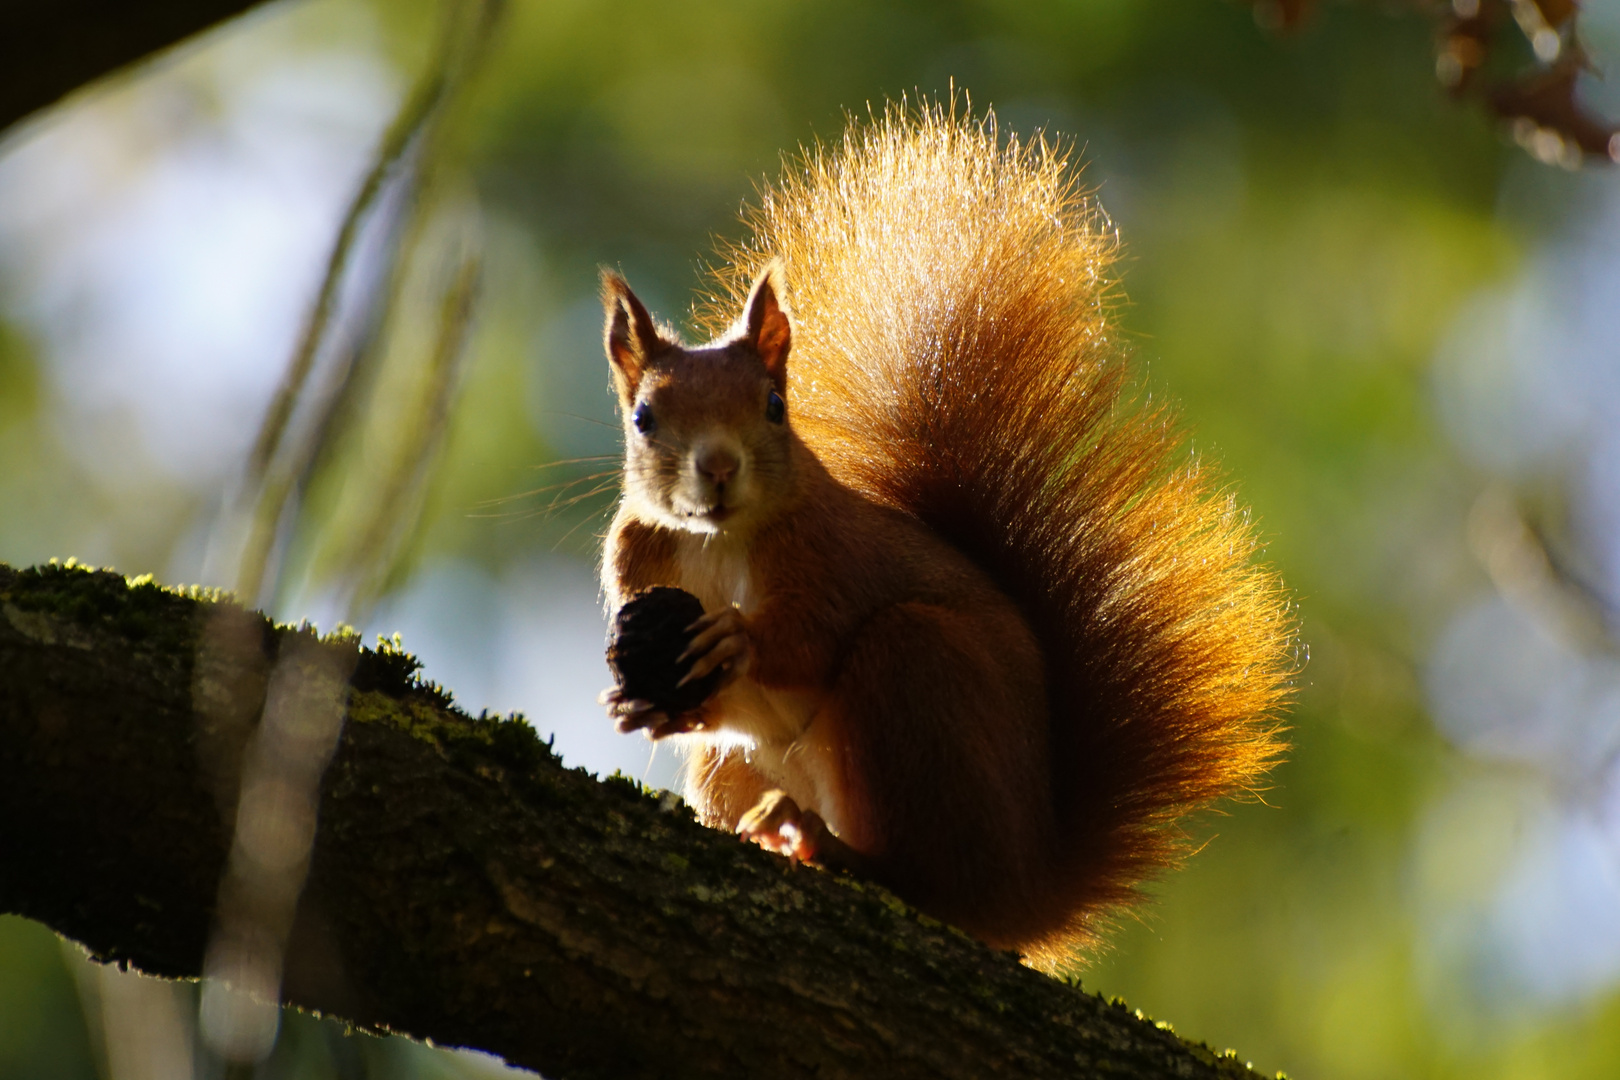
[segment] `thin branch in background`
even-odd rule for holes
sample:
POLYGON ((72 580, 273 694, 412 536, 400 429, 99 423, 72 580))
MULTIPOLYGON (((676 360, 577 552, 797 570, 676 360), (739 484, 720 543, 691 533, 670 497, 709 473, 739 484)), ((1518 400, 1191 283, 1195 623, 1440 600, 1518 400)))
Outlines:
MULTIPOLYGON (((417 281, 424 263, 429 271, 438 269, 445 252, 423 240, 429 226, 445 216, 435 194, 441 183, 427 168, 417 178, 409 213, 402 217, 393 246, 408 254, 389 263, 385 290, 373 299, 367 333, 320 403, 315 424, 305 438, 301 464, 277 535, 283 548, 303 540, 302 559, 279 558, 267 602, 280 606, 289 593, 324 582, 331 593, 352 598, 359 581, 394 556, 353 542, 353 536, 376 531, 380 523, 371 519, 388 510, 387 485, 379 489, 374 477, 395 474, 427 445, 438 446, 431 426, 423 423, 435 411, 448 412, 458 381, 436 377, 437 353, 422 354, 407 347, 418 338, 443 338, 445 326, 435 326, 425 334, 411 319, 422 308, 439 309, 441 317, 454 307, 454 284, 434 288, 432 300, 407 296, 408 287, 417 281), (280 572, 288 561, 301 562, 301 580, 294 582, 280 572), (415 396, 416 409, 393 403, 415 396), (446 400, 434 403, 435 386, 446 400), (312 496, 324 490, 324 501, 312 496)), ((460 235, 455 263, 478 251, 480 242, 470 235, 460 235)), ((462 324, 450 335, 458 350, 449 360, 458 361, 467 323, 462 324)), ((346 622, 357 621, 361 616, 347 599, 339 604, 346 622)), ((465 320, 471 321, 470 295, 465 320)))
POLYGON ((1599 589, 1583 579, 1551 546, 1545 529, 1529 520, 1508 488, 1495 484, 1481 492, 1468 516, 1469 547, 1486 570, 1499 594, 1547 633, 1581 652, 1620 656, 1620 641, 1614 632, 1620 613, 1613 602, 1599 589))
POLYGON ((1559 584, 1589 610, 1600 621, 1610 651, 1620 654, 1620 605, 1583 573, 1575 568, 1573 561, 1566 555, 1567 550, 1554 543, 1545 526, 1538 521, 1526 519, 1525 524, 1530 536, 1540 549, 1550 573, 1559 584))
MULTIPOLYGON (((414 391, 414 404, 382 418, 392 427, 391 460, 365 478, 372 483, 369 518, 335 542, 334 577, 352 620, 367 611, 398 567, 405 540, 417 530, 426 485, 444 438, 462 367, 482 269, 481 245, 473 228, 461 228, 455 268, 443 284, 435 343, 424 359, 395 346, 405 287, 421 257, 428 222, 445 216, 440 201, 445 112, 476 66, 504 8, 500 0, 449 0, 443 49, 398 113, 343 220, 311 313, 246 463, 235 512, 227 518, 226 544, 243 534, 237 573, 238 593, 251 601, 281 591, 286 549, 308 532, 340 532, 331 514, 316 527, 307 495, 318 479, 352 466, 356 446, 379 419, 379 388, 389 374, 414 391), (324 378, 315 378, 321 358, 326 358, 324 378)), ((201 1042, 227 1063, 248 1066, 266 1059, 276 1044, 285 952, 308 871, 322 777, 341 736, 348 670, 328 669, 335 652, 302 633, 277 655, 266 700, 234 793, 233 844, 219 890, 216 920, 209 940, 199 1012, 201 1042)))
POLYGON ((413 435, 382 487, 368 526, 358 533, 359 540, 348 547, 348 564, 340 569, 339 578, 353 583, 346 604, 348 622, 361 622, 392 583, 412 542, 419 536, 423 519, 420 512, 432 471, 442 449, 467 350, 468 338, 482 279, 483 259, 479 241, 473 240, 463 255, 442 300, 438 338, 426 369, 427 385, 420 398, 417 413, 408 429, 413 435))
MULTIPOLYGON (((220 534, 222 544, 237 550, 236 591, 267 607, 273 603, 282 579, 280 555, 295 534, 309 481, 344 426, 342 420, 357 384, 366 383, 390 306, 383 300, 402 251, 402 220, 411 216, 419 184, 412 168, 386 186, 385 197, 374 206, 364 236, 374 239, 375 256, 362 268, 357 254, 344 257, 356 263, 341 274, 350 281, 349 294, 356 295, 343 319, 323 319, 322 336, 308 356, 327 356, 322 386, 312 389, 309 370, 298 373, 298 388, 287 409, 288 417, 303 413, 296 435, 276 416, 281 404, 279 394, 265 421, 278 427, 268 462, 261 471, 250 456, 234 510, 220 534)), ((306 352, 301 344, 292 367, 301 367, 306 352)))
POLYGON ((386 182, 445 98, 452 47, 447 45, 428 69, 385 133, 372 165, 345 214, 328 261, 322 284, 282 381, 272 401, 247 460, 244 480, 250 486, 261 481, 282 441, 295 405, 303 394, 317 354, 336 313, 341 286, 355 250, 362 225, 384 191, 386 182))
MULTIPOLYGON (((1436 28, 1436 78, 1455 98, 1474 102, 1501 120, 1521 147, 1544 163, 1575 169, 1585 161, 1620 161, 1620 125, 1590 110, 1579 98, 1579 77, 1599 73, 1581 38, 1578 25, 1580 7, 1576 0, 1411 0, 1415 7, 1432 18, 1436 28), (1527 44, 1535 60, 1530 67, 1515 66, 1510 54, 1527 44)), ((1268 31, 1286 33, 1299 29, 1313 12, 1314 0, 1252 0, 1256 23, 1268 31)))
POLYGON ((331 423, 349 400, 348 392, 367 368, 365 358, 373 354, 378 321, 387 317, 389 305, 383 300, 401 254, 400 235, 420 203, 422 174, 434 166, 431 137, 446 106, 474 68, 504 6, 495 0, 456 0, 447 6, 442 48, 394 119, 340 226, 317 297, 245 465, 235 517, 246 524, 235 577, 237 593, 250 601, 276 591, 266 581, 278 539, 288 534, 289 508, 296 517, 299 498, 312 467, 343 432, 331 423), (370 325, 352 350, 337 360, 331 390, 321 400, 310 402, 311 377, 322 354, 331 348, 342 323, 344 290, 355 268, 365 230, 389 192, 397 186, 404 205, 394 221, 384 223, 385 241, 380 264, 362 292, 353 321, 370 325), (310 436, 288 450, 289 428, 301 405, 316 414, 306 424, 310 436))

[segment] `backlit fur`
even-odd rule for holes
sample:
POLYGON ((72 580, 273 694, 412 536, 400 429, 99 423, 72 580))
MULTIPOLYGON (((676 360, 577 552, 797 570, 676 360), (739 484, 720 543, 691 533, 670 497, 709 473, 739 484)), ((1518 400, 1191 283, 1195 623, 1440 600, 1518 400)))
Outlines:
POLYGON ((922 907, 1048 964, 1093 941, 1106 911, 1136 899, 1136 885, 1181 856, 1184 816, 1218 797, 1253 790, 1282 748, 1277 717, 1292 670, 1293 618, 1276 575, 1253 561, 1256 544, 1247 516, 1185 449, 1168 408, 1131 399, 1110 313, 1115 235, 1061 153, 1041 139, 1024 144, 939 106, 899 108, 804 157, 749 212, 753 236, 734 250, 701 317, 720 345, 666 357, 626 396, 627 495, 610 539, 604 576, 614 603, 643 585, 698 583, 706 606, 729 603, 727 579, 751 609, 762 665, 716 708, 749 718, 696 742, 689 790, 710 821, 732 825, 795 756, 812 760, 823 805, 804 797, 852 844, 889 860, 881 877, 922 907), (702 432, 718 428, 748 448, 757 502, 736 522, 705 537, 691 526, 679 463, 702 432), (785 384, 790 426, 760 433, 763 369, 731 342, 761 270, 774 264, 789 288, 794 317, 785 384), (627 411, 644 396, 670 417, 668 439, 643 450, 627 411))

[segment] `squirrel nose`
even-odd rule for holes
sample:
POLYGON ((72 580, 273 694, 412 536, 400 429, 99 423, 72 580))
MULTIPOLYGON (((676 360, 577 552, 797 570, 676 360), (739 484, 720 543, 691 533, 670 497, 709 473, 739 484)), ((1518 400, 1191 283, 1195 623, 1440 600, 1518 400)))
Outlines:
POLYGON ((739 466, 738 458, 735 454, 725 448, 710 448, 699 454, 695 462, 696 469, 704 478, 717 487, 723 486, 735 477, 739 466))

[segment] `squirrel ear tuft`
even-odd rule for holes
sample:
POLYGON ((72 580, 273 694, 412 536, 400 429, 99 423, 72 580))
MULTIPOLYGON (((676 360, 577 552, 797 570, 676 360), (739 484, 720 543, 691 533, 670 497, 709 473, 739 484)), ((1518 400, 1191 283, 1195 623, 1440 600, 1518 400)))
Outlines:
POLYGON ((773 260, 760 274, 753 285, 746 308, 744 341, 756 351, 779 389, 785 388, 787 358, 790 350, 792 333, 785 295, 784 274, 781 263, 773 260))
POLYGON ((649 313, 620 274, 605 268, 601 272, 601 288, 606 318, 605 335, 606 352, 612 366, 616 389, 623 400, 632 398, 653 355, 667 345, 660 336, 649 313))

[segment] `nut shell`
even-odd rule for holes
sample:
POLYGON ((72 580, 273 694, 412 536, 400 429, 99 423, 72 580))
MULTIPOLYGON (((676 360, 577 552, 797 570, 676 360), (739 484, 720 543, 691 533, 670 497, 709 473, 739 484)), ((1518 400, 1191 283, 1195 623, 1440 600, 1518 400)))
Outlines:
POLYGON ((619 608, 606 656, 616 684, 625 698, 645 700, 672 717, 698 708, 717 689, 724 672, 718 669, 682 687, 676 685, 697 659, 677 660, 695 635, 687 629, 705 614, 702 603, 692 594, 675 587, 655 586, 635 595, 619 608))

